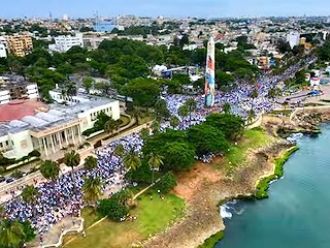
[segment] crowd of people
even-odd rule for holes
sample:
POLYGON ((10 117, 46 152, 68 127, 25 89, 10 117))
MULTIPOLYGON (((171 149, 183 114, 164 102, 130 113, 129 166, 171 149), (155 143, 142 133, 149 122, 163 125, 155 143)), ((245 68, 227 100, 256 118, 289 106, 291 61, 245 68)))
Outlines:
MULTIPOLYGON (((51 181, 43 182, 36 186, 39 194, 34 202, 27 203, 20 197, 14 197, 5 204, 6 215, 11 219, 17 219, 21 221, 30 221, 40 234, 47 232, 52 225, 57 223, 66 216, 77 216, 84 205, 82 189, 85 177, 100 177, 103 183, 103 191, 107 192, 114 188, 122 188, 127 186, 124 176, 126 171, 121 158, 114 153, 116 146, 121 144, 126 152, 133 150, 140 154, 143 146, 143 141, 139 134, 135 133, 125 137, 95 151, 99 165, 94 169, 89 171, 82 168, 60 176, 57 180, 51 181)), ((233 113, 246 117, 247 111, 253 109, 256 114, 271 110, 273 105, 272 100, 268 96, 268 91, 277 84, 276 83, 294 75, 300 68, 300 64, 291 67, 280 76, 276 76, 264 75, 259 78, 257 87, 249 84, 240 85, 231 91, 226 93, 222 92, 217 92, 215 98, 216 107, 220 108, 225 103, 230 103, 233 113), (251 93, 257 89, 258 93, 258 97, 252 97, 251 93)), ((178 117, 181 123, 176 127, 171 127, 169 120, 161 123, 160 128, 162 132, 167 128, 175 128, 180 130, 184 130, 194 125, 204 122, 206 117, 212 110, 204 108, 204 101, 203 96, 196 96, 197 109, 192 115, 183 118, 178 115, 178 109, 191 96, 175 95, 166 95, 165 97, 170 114, 178 117)), ((208 154, 198 159, 207 163, 213 158, 214 154, 208 154)))
POLYGON ((9 201, 5 206, 6 214, 9 219, 17 219, 21 221, 30 221, 32 226, 36 228, 39 234, 47 232, 52 225, 58 222, 63 218, 67 216, 75 216, 79 215, 80 209, 84 206, 82 188, 85 178, 94 177, 98 177, 102 179, 104 192, 112 192, 112 188, 121 189, 127 185, 124 178, 126 170, 120 157, 114 154, 115 147, 121 143, 125 151, 134 150, 139 153, 142 148, 143 142, 139 134, 132 134, 99 149, 95 151, 99 165, 94 169, 89 171, 82 168, 60 176, 57 180, 41 183, 36 187, 39 193, 35 201, 28 203, 23 201, 22 197, 17 197, 9 201))

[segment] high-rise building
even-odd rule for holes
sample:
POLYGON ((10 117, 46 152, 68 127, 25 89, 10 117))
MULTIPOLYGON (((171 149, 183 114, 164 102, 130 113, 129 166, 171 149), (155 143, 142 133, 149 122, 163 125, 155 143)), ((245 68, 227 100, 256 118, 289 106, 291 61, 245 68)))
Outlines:
POLYGON ((9 52, 19 57, 23 57, 32 51, 33 47, 32 39, 30 35, 28 34, 13 34, 15 35, 6 36, 6 39, 8 47, 9 52))
POLYGON ((215 43, 213 37, 211 37, 208 42, 207 49, 206 67, 205 80, 205 106, 207 107, 211 107, 214 105, 215 89, 215 43))

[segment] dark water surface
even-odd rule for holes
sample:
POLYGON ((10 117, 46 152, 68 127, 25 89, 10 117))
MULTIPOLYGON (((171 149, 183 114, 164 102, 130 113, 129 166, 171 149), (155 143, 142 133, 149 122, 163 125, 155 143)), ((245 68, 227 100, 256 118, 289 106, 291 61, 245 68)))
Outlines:
POLYGON ((216 248, 330 248, 330 125, 322 125, 322 134, 315 138, 305 136, 298 141, 300 149, 289 159, 284 168, 284 178, 272 184, 269 191, 269 199, 259 201, 247 202, 240 202, 234 205, 230 205, 229 211, 233 213, 232 219, 225 219, 226 227, 225 238, 216 245, 216 248))

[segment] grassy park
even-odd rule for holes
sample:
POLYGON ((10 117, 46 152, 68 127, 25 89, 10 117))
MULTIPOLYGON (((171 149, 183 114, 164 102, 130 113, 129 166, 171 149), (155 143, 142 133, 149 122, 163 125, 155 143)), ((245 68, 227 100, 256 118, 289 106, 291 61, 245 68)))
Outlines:
POLYGON ((136 208, 131 211, 131 215, 138 218, 134 221, 128 221, 119 223, 111 221, 107 219, 89 229, 87 228, 100 219, 92 209, 88 208, 83 211, 83 216, 85 219, 86 233, 86 237, 84 238, 80 236, 71 236, 66 238, 66 243, 65 247, 74 248, 87 248, 91 247, 108 248, 120 248, 129 247, 133 243, 137 244, 152 235, 163 230, 175 220, 183 216, 185 207, 184 201, 176 196, 171 194, 167 195, 162 199, 155 193, 147 193, 138 198, 138 204, 136 208))
POLYGON ((243 136, 238 144, 231 147, 229 152, 226 154, 225 159, 225 164, 230 164, 234 167, 241 165, 244 161, 247 155, 248 150, 251 149, 257 149, 261 147, 263 147, 272 141, 273 137, 272 137, 266 133, 266 131, 256 128, 254 129, 248 130, 244 131, 244 132, 243 136))

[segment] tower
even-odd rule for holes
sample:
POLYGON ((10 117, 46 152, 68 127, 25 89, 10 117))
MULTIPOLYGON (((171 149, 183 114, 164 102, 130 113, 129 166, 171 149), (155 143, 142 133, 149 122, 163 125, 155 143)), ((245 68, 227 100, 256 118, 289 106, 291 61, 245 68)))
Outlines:
POLYGON ((205 106, 208 107, 213 107, 215 98, 215 43, 213 37, 210 37, 207 47, 206 69, 205 76, 205 106))

